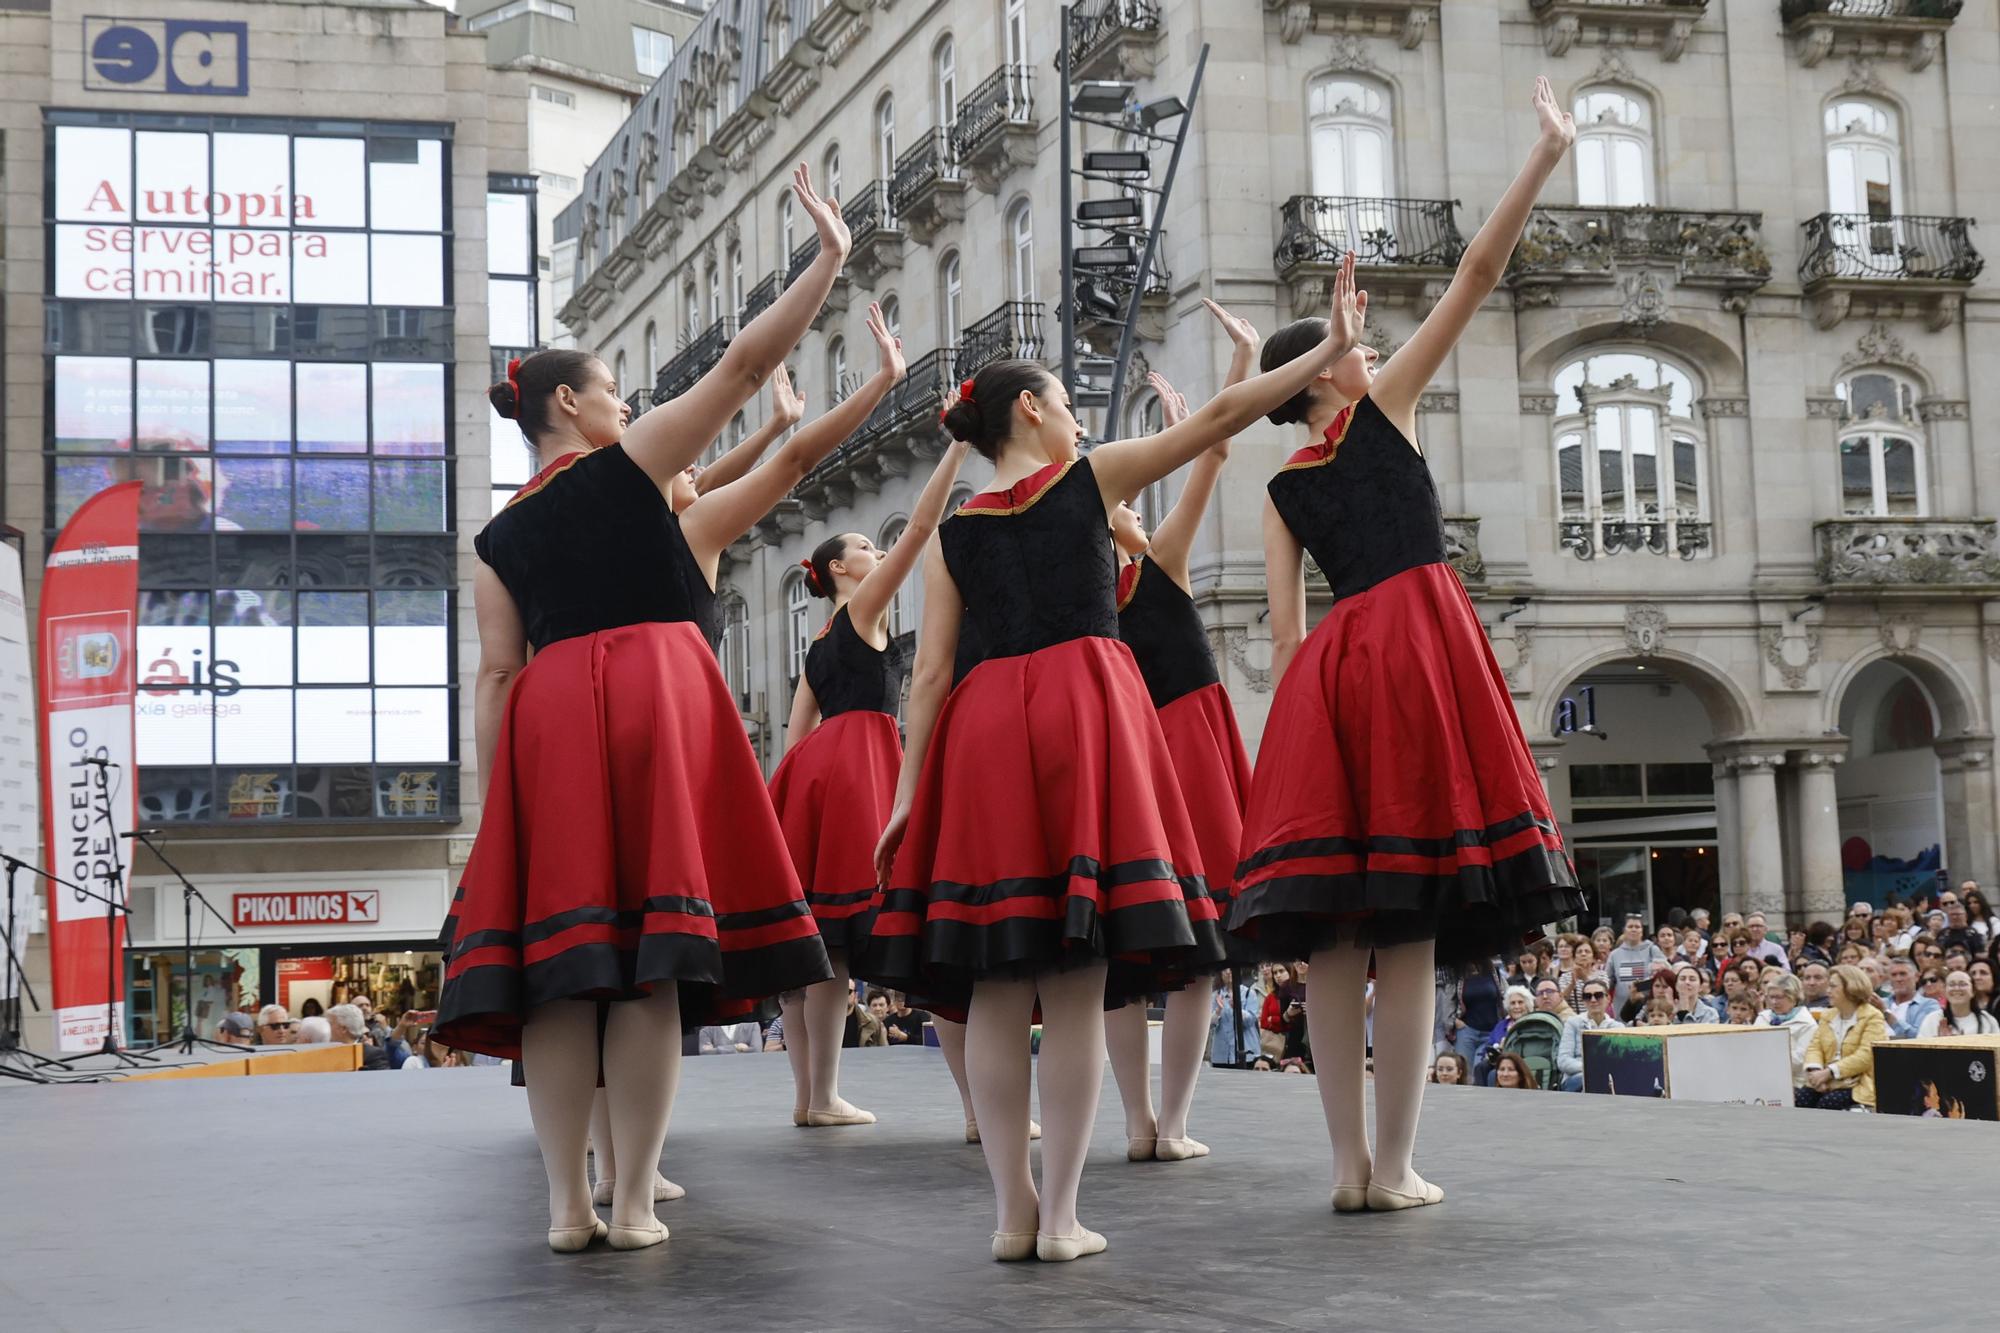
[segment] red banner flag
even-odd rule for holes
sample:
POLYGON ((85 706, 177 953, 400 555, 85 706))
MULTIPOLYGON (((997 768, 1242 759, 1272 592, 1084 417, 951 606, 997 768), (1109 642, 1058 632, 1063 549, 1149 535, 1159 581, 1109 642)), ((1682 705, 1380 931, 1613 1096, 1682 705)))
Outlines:
MULTIPOLYGON (((117 834, 135 829, 137 808, 134 732, 134 649, 138 572, 138 508, 142 483, 133 481, 108 487, 83 503, 50 550, 41 594, 40 623, 46 851, 50 872, 96 894, 124 899, 115 871, 127 858, 117 834)), ((123 1037, 122 956, 125 921, 104 902, 52 883, 48 919, 52 987, 58 1046, 65 1051, 95 1050, 110 1033, 123 1037)))

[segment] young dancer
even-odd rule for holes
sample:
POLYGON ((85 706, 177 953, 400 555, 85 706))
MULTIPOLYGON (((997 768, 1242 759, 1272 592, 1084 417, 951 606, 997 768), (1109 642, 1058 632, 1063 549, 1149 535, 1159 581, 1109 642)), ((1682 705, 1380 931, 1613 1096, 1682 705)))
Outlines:
MULTIPOLYGON (((1191 597, 1188 565, 1194 539, 1228 453, 1225 439, 1194 460, 1176 504, 1150 536, 1130 504, 1120 504, 1113 513, 1113 533, 1123 561, 1118 584, 1119 634, 1135 658, 1162 726, 1174 775, 1195 830, 1201 873, 1219 906, 1229 900, 1251 767, 1200 616, 1191 597)), ((1176 1161, 1209 1155, 1209 1147, 1187 1135, 1188 1116, 1209 1033, 1213 978, 1202 973, 1167 994, 1162 1035, 1160 1113, 1154 1114, 1146 1003, 1136 999, 1105 1015, 1107 1049, 1125 1113, 1129 1161, 1176 1161)), ((1253 326, 1205 300, 1232 340, 1233 352, 1224 387, 1247 379, 1259 340, 1253 326)), ((1185 400, 1157 372, 1148 377, 1162 404, 1164 424, 1173 425, 1188 416, 1185 400)))
MULTIPOLYGON (((1437 492, 1415 440, 1418 399, 1502 274, 1540 190, 1574 139, 1575 126, 1540 78, 1533 97, 1542 132, 1524 167, 1473 240, 1440 302, 1378 375, 1372 350, 1357 347, 1269 415, 1273 423, 1304 422, 1310 442, 1272 478, 1264 519, 1277 688, 1253 779, 1229 928, 1271 956, 1311 959, 1307 1025, 1335 1161, 1335 1210, 1393 1210, 1440 1202, 1444 1193, 1414 1172, 1412 1154, 1433 1025, 1434 959, 1487 958, 1583 907, 1543 786, 1478 616, 1446 560, 1437 492), (1372 950, 1377 988, 1373 1024, 1377 1143, 1371 1160, 1363 1112, 1364 1000, 1372 950), (1335 605, 1307 639, 1302 556, 1309 549, 1328 578, 1335 605)), ((1267 369, 1320 348, 1320 322, 1304 319, 1273 335, 1261 356, 1267 369)))
POLYGON ((875 892, 874 848, 890 814, 901 756, 897 719, 899 683, 888 643, 890 607, 939 522, 969 445, 955 440, 935 469, 901 535, 885 554, 861 533, 843 533, 823 541, 803 564, 811 593, 832 600, 835 608, 809 649, 787 728, 787 751, 770 784, 772 802, 833 965, 833 979, 784 996, 784 1023, 795 1086, 794 1124, 815 1127, 874 1123, 876 1117, 839 1097, 838 1076, 847 993, 853 988, 848 960, 875 892))
POLYGON ((1322 347, 1298 363, 1235 386, 1159 435, 1106 444, 1079 459, 1082 434, 1062 385, 1038 363, 1006 360, 980 370, 945 416, 946 429, 995 462, 994 483, 945 522, 926 560, 926 598, 897 803, 875 858, 884 884, 869 939, 870 976, 910 978, 902 988, 956 1002, 969 994, 966 1070, 997 1205, 994 1258, 1064 1261, 1102 1250, 1106 1240, 1077 1221, 1076 1197, 1102 1079, 1105 994, 1140 994, 1154 968, 1193 970, 1220 954, 1196 845, 1156 717, 1129 649, 1117 640, 1114 558, 1107 530, 1109 509, 1285 401, 1348 349, 1358 327, 1350 262, 1338 284, 1335 327, 1322 347), (1038 1197, 1029 1162, 1030 1019, 1038 997, 1042 1012, 1043 1189, 1038 1197), (946 700, 961 618, 970 613, 986 654, 946 700))
MULTIPOLYGON (((642 1248, 667 1238, 653 1211, 653 1180, 678 1075, 681 1023, 824 978, 831 972, 712 648, 717 626, 712 578, 719 555, 810 463, 795 436, 784 469, 769 465, 678 510, 670 498, 697 452, 757 390, 811 322, 844 263, 850 239, 836 207, 820 199, 801 165, 792 188, 821 235, 822 253, 688 393, 632 421, 606 366, 588 354, 549 350, 515 363, 489 394, 497 411, 519 422, 543 467, 478 537, 475 596, 481 643, 475 731, 484 799, 482 826, 445 929, 449 959, 434 1032, 449 1045, 504 1056, 522 1054, 534 1069, 527 1096, 550 1184, 550 1247, 573 1252, 604 1236, 617 1248, 642 1248), (584 1160, 592 1103, 601 1070, 618 1173, 609 1228, 595 1219, 584 1160)), ((880 393, 847 414, 858 424, 880 393)), ((852 425, 819 441, 828 451, 852 425)))

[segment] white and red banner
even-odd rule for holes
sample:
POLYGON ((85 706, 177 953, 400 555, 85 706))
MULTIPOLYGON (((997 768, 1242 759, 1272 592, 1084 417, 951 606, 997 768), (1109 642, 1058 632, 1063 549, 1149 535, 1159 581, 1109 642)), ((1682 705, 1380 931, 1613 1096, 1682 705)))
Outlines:
MULTIPOLYGON (((36 701, 25 609, 21 553, 10 543, 0 542, 0 850, 32 865, 41 865, 39 842, 41 836, 36 701)), ((24 956, 29 936, 40 932, 41 881, 23 871, 14 876, 11 903, 0 899, 0 921, 12 921, 16 953, 24 956)), ((19 971, 0 960, 0 1004, 14 1000, 19 992, 19 971)), ((7 880, 0 876, 0 896, 8 892, 7 880)))
MULTIPOLYGON (((115 871, 129 859, 129 847, 116 837, 136 827, 137 800, 134 755, 134 638, 138 575, 138 513, 140 481, 111 486, 84 502, 56 540, 48 560, 39 609, 47 866, 52 873, 95 894, 124 899, 115 871)), ((48 929, 57 1044, 64 1052, 97 1049, 107 1034, 123 1034, 122 955, 125 921, 103 901, 51 883, 48 929)))

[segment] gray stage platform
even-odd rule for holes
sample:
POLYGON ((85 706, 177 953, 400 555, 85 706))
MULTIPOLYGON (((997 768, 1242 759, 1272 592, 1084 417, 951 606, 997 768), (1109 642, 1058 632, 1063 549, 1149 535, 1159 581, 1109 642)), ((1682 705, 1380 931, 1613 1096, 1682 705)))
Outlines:
POLYGON ((986 1255, 992 1218, 986 1173, 935 1051, 849 1051, 842 1090, 883 1117, 875 1128, 807 1131, 789 1125, 790 1080, 782 1056, 689 1059, 664 1166, 690 1194, 660 1208, 674 1239, 650 1251, 557 1256, 545 1249, 545 1188, 523 1098, 499 1070, 238 1079, 0 1091, 0 1330, 272 1330, 645 1329, 755 1331, 1483 1329, 1487 1330, 1900 1327, 1919 1309, 1926 1329, 1988 1327, 1994 1239, 2000 1232, 2000 1125, 1434 1088, 1423 1121, 1419 1164, 1452 1194, 1446 1205, 1403 1214, 1338 1216, 1329 1212, 1327 1147, 1313 1083, 1305 1077, 1208 1072, 1194 1125, 1216 1154, 1196 1163, 1129 1165, 1109 1077, 1084 1192, 1086 1221, 1110 1238, 1109 1254, 1064 1266, 996 1265, 986 1255))

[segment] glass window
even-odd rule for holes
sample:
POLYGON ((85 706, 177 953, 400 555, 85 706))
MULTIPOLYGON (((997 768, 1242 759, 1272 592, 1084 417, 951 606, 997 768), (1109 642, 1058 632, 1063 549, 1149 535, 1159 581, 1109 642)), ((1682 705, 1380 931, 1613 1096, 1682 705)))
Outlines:
POLYGON ((379 684, 447 684, 449 679, 448 600, 444 591, 387 591, 376 594, 374 627, 374 680, 379 684))
POLYGON ((1034 247, 1032 224, 1032 211, 1028 201, 1022 200, 1010 212, 1008 222, 1009 250, 1012 298, 1018 302, 1034 303, 1036 298, 1034 247))
POLYGON ((99 223, 131 221, 132 194, 132 131, 122 128, 62 125, 55 128, 56 169, 53 214, 59 220, 99 223))
POLYGON ((294 224, 301 227, 360 228, 368 223, 364 212, 366 143, 358 138, 332 138, 298 137, 293 142, 295 189, 294 224))
POLYGON ((287 362, 272 360, 224 360, 214 362, 213 404, 215 449, 219 453, 282 454, 291 451, 291 367, 287 362))
POLYGON ((877 106, 875 143, 878 177, 886 181, 893 176, 896 157, 896 131, 894 98, 891 94, 884 94, 877 106))
POLYGON ((220 681, 226 666, 234 680, 249 688, 293 685, 293 593, 289 590, 226 589, 214 593, 215 659, 213 673, 220 681))
POLYGON ((444 366, 436 364, 388 362, 371 366, 374 451, 378 454, 441 456, 445 453, 445 410, 444 366))
POLYGON ((141 451, 204 452, 209 449, 209 364, 204 361, 147 360, 137 362, 135 442, 141 451))
POLYGON ((126 358, 63 356, 54 358, 55 402, 54 441, 56 450, 97 451, 125 451, 131 449, 133 408, 132 362, 126 358))
POLYGON ((139 222, 161 221, 182 224, 210 222, 209 139, 205 133, 138 131, 134 137, 134 217, 139 222))
POLYGON ((303 460, 297 462, 295 509, 297 527, 302 530, 365 531, 369 525, 369 464, 364 461, 303 460))
POLYGON ((141 531, 166 532, 192 532, 212 530, 212 462, 209 458, 167 454, 138 461, 133 470, 142 484, 138 517, 141 531))
POLYGON ((300 303, 334 305, 365 305, 369 272, 369 240, 363 233, 295 233, 293 246, 292 285, 294 300, 300 303))
POLYGON ((673 60, 673 40, 672 35, 634 24, 632 30, 635 59, 640 76, 649 80, 659 77, 673 60))
POLYGON ((492 277, 488 283, 489 311, 489 338, 492 346, 506 348, 532 348, 537 343, 533 307, 535 292, 533 283, 492 277))
POLYGON ((363 453, 367 451, 367 367, 359 364, 302 362, 296 365, 297 439, 298 453, 363 453))
POLYGON ((1888 216, 1902 212, 1900 169, 1901 151, 1899 117, 1890 106, 1869 99, 1845 98, 1828 105, 1824 118, 1829 210, 1842 214, 1888 216))
MULTIPOLYGON (((379 138, 367 140, 370 228, 379 231, 439 231, 443 229, 443 154, 441 141, 433 139, 379 138)), ((433 304, 429 302, 406 302, 413 304, 433 304)))
POLYGON ((1393 195, 1391 99, 1385 86, 1359 76, 1342 75, 1317 81, 1310 90, 1309 103, 1313 188, 1316 195, 1375 199, 1393 195))
POLYGON ((1836 384, 1836 394, 1843 405, 1838 447, 1843 513, 1849 516, 1924 516, 1928 513, 1926 472, 1927 428, 1917 408, 1917 389, 1909 381, 1883 370, 1859 371, 1836 384))
POLYGON ((494 191, 487 194, 487 218, 488 272, 496 274, 532 275, 532 253, 531 198, 528 194, 494 191))
POLYGON ((292 460, 242 457, 216 460, 216 526, 220 531, 285 531, 292 528, 292 460))
POLYGON ((952 37, 948 34, 941 38, 933 53, 933 121, 948 132, 955 122, 957 111, 955 45, 952 37))
POLYGON ((828 341, 826 354, 827 378, 830 400, 837 402, 849 393, 846 353, 844 339, 837 336, 828 341))
POLYGON ((129 476, 115 474, 114 468, 121 472, 115 460, 100 458, 61 458, 54 463, 54 503, 51 509, 51 524, 58 527, 66 524, 84 502, 99 491, 129 476))
POLYGON ((960 259, 956 251, 946 255, 939 265, 940 346, 955 349, 964 326, 963 309, 963 294, 960 259))
POLYGON ((1563 517, 1582 529, 1564 529, 1564 545, 1583 556, 1644 548, 1686 555, 1707 546, 1682 525, 1707 522, 1706 467, 1702 433, 1693 416, 1694 383, 1678 366, 1643 353, 1607 350, 1563 365, 1552 381, 1558 403, 1552 442, 1563 517))
POLYGON ((811 642, 810 617, 810 596, 803 576, 795 576, 786 581, 786 666, 788 679, 795 682, 803 673, 805 658, 811 642))
POLYGON ((294 695, 296 719, 296 760, 301 763, 370 762, 373 748, 373 692, 367 688, 298 690, 294 695))
POLYGON ((370 670, 369 595, 362 592, 301 592, 298 597, 299 684, 329 684, 367 682, 370 670))
POLYGON ((443 532, 446 525, 445 465, 442 461, 427 462, 377 462, 374 466, 374 525, 377 530, 387 532, 443 532))
POLYGON ((219 226, 285 226, 291 219, 291 142, 285 134, 217 132, 213 137, 214 191, 226 203, 225 210, 214 219, 219 226))
POLYGON ((1597 88, 1577 97, 1572 108, 1579 135, 1575 147, 1579 205, 1603 207, 1642 207, 1654 203, 1653 150, 1648 103, 1638 95, 1616 88, 1597 88))
POLYGON ((1639 801, 1643 798, 1641 766, 1637 764, 1579 764, 1570 765, 1571 796, 1574 802, 1601 801, 1639 801))
POLYGON ((412 306, 439 306, 444 304, 444 254, 442 237, 434 235, 377 235, 371 238, 371 289, 378 303, 412 306))

